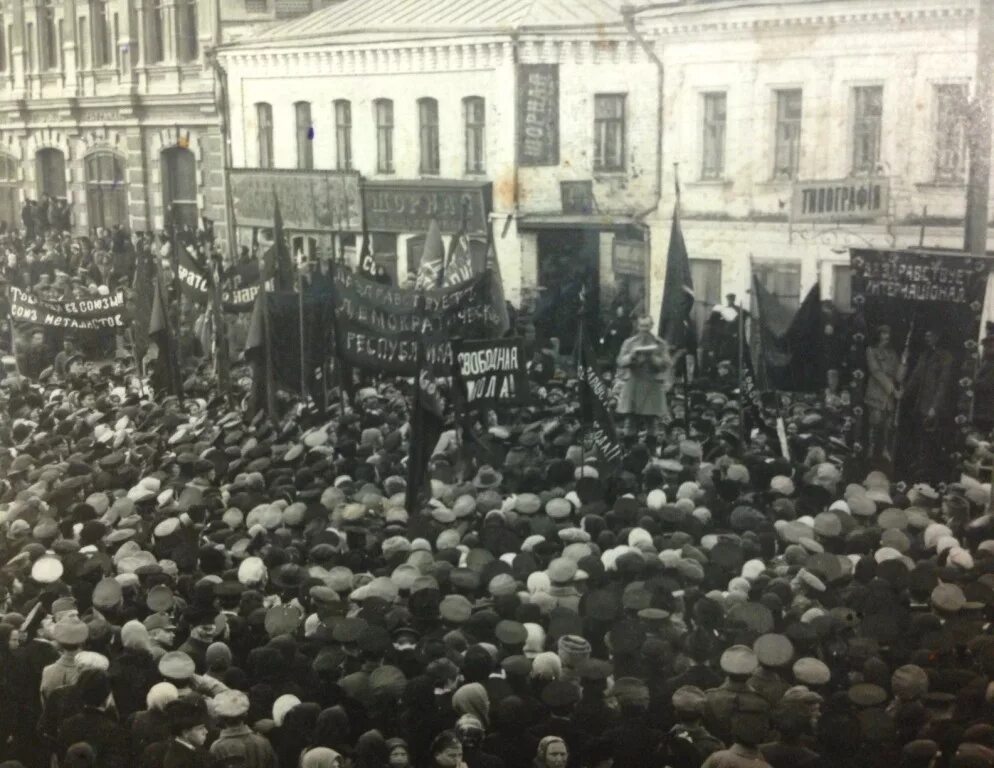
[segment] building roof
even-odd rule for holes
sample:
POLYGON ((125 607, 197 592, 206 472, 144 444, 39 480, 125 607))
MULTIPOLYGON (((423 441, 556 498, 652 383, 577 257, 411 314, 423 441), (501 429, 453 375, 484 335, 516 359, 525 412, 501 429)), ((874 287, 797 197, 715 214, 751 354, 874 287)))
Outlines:
POLYGON ((265 43, 384 33, 404 34, 435 33, 483 33, 570 28, 600 25, 621 25, 620 9, 623 0, 480 0, 345 0, 330 7, 274 27, 255 37, 251 43, 265 43))

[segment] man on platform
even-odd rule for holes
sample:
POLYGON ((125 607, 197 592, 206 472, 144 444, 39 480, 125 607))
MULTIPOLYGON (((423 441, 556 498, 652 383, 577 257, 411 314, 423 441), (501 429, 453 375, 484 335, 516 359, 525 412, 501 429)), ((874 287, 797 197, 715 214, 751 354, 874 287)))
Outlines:
POLYGON ((868 450, 871 461, 880 457, 890 460, 892 451, 892 430, 896 405, 900 398, 900 359, 891 346, 891 328, 887 325, 880 325, 877 330, 877 343, 866 350, 868 376, 864 400, 868 416, 868 450))
POLYGON ((953 359, 951 354, 938 346, 940 337, 937 330, 927 330, 924 337, 925 346, 907 383, 901 403, 907 408, 911 422, 911 436, 910 455, 915 457, 918 462, 917 468, 921 477, 934 478, 943 476, 942 468, 946 463, 943 450, 944 423, 949 413, 949 401, 952 393, 953 359))
POLYGON ((652 322, 651 318, 644 316, 639 318, 636 334, 625 340, 617 358, 618 378, 623 382, 617 412, 628 417, 626 427, 630 433, 640 427, 641 421, 650 432, 654 431, 656 419, 668 420, 670 416, 666 398, 666 393, 673 363, 666 342, 651 332, 652 322))

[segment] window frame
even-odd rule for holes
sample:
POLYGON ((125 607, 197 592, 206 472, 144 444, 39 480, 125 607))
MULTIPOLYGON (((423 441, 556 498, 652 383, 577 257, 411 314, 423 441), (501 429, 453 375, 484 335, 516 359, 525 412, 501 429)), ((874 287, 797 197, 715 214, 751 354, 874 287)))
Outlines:
POLYGON ((84 157, 83 169, 84 175, 84 186, 86 195, 89 226, 109 226, 115 224, 128 225, 128 195, 126 181, 126 161, 119 153, 103 149, 92 152, 84 157), (108 222, 106 215, 100 216, 101 220, 96 224, 94 216, 96 208, 103 215, 109 210, 113 210, 121 216, 115 216, 116 221, 108 222), (111 178, 104 178, 105 160, 109 160, 110 173, 111 178), (97 173, 91 176, 91 168, 95 168, 97 173))
POLYGON ((419 136, 419 171, 421 175, 440 176, 440 121, 438 100, 432 97, 422 97, 417 100, 419 136), (425 117, 434 118, 429 120, 425 117))
POLYGON ((147 63, 154 65, 166 63, 166 50, 164 28, 164 17, 165 5, 164 0, 150 0, 146 17, 146 41, 147 63))
POLYGON ((181 63, 191 64, 197 61, 200 55, 200 49, 198 35, 198 28, 199 22, 196 0, 176 0, 175 10, 176 26, 175 32, 176 36, 175 44, 176 60, 181 63))
POLYGON ((91 64, 93 69, 110 67, 114 65, 114 58, 111 52, 110 44, 111 40, 110 21, 108 10, 108 0, 90 0, 90 14, 91 64))
POLYGON ((262 168, 274 168, 273 119, 272 105, 267 102, 256 102, 255 106, 256 118, 256 133, 257 167, 262 168))
POLYGON ((700 180, 705 181, 722 181, 726 178, 728 103, 727 90, 711 90, 701 92, 701 151, 700 180), (717 105, 719 96, 722 107, 720 115, 721 119, 717 120, 716 114, 710 114, 709 106, 713 103, 717 105))
POLYGON ((351 102, 346 99, 337 99, 332 102, 335 121, 336 151, 336 169, 340 171, 353 171, 352 122, 352 115, 351 102))
POLYGON ((880 84, 852 85, 850 94, 852 115, 850 127, 850 138, 852 143, 851 160, 851 174, 855 176, 876 174, 882 160, 882 131, 884 107, 884 86, 880 84), (861 107, 865 107, 869 102, 868 95, 873 91, 879 92, 879 115, 861 114, 861 107), (867 157, 861 157, 865 138, 872 138, 875 150, 872 162, 867 162, 867 157))
POLYGON ((464 133, 465 173, 471 175, 486 174, 486 100, 480 96, 472 95, 462 98, 464 133))
POLYGON ((39 20, 38 32, 39 68, 40 72, 54 72, 59 70, 61 59, 59 45, 58 23, 56 17, 56 9, 54 0, 44 0, 38 7, 39 20))
POLYGON ((774 89, 774 134, 772 179, 776 181, 792 181, 798 179, 801 155, 803 124, 803 88, 798 87, 774 89), (788 116, 783 113, 787 111, 786 99, 797 96, 798 102, 797 117, 788 116), (782 154, 789 155, 786 163, 782 162, 782 154))
POLYGON ((374 117, 374 122, 376 126, 377 154, 377 173, 390 174, 395 173, 394 158, 394 103, 392 99, 384 98, 378 98, 373 101, 374 117), (388 113, 381 113, 381 108, 385 108, 388 113))
POLYGON ((962 82, 935 82, 933 86, 934 121, 933 160, 932 172, 934 182, 952 184, 963 183, 966 179, 969 143, 967 139, 969 94, 969 84, 962 82), (956 168, 948 168, 942 161, 943 150, 947 151, 955 151, 958 156, 958 162, 956 168), (958 97, 953 98, 954 103, 944 104, 940 94, 944 91, 959 91, 958 97), (954 131, 959 134, 954 141, 959 145, 953 150, 944 146, 947 142, 952 143, 951 136, 954 131))
POLYGON ((9 52, 8 54, 9 37, 8 28, 6 24, 4 15, 0 11, 0 75, 4 75, 8 74, 8 66, 9 52))
POLYGON ((626 138, 627 93, 596 93, 594 97, 594 171, 605 173, 615 173, 625 171, 626 138), (609 103, 614 104, 620 104, 620 115, 615 115, 608 117, 599 116, 598 105, 609 103), (616 145, 616 156, 609 161, 607 157, 609 133, 612 127, 617 134, 614 138, 616 145))
POLYGON ((196 157, 190 148, 178 146, 169 147, 163 150, 160 155, 162 186, 162 197, 164 214, 168 214, 170 208, 176 204, 181 205, 186 212, 192 209, 193 216, 187 216, 185 223, 195 226, 199 216, 199 211, 196 157), (193 180, 192 190, 194 196, 182 198, 176 195, 180 175, 178 163, 175 168, 170 167, 170 157, 181 157, 188 158, 192 162, 193 180))
POLYGON ((294 105, 296 144, 296 168, 302 170, 314 170, 313 130, 313 115, 310 101, 296 101, 294 105), (306 106, 306 125, 302 125, 302 111, 306 106))

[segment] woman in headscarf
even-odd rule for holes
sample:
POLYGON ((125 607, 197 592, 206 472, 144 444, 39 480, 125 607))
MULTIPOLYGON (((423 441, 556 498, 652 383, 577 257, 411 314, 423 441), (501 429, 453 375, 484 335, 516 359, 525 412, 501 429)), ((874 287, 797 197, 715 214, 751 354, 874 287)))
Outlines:
POLYGON ((409 748, 406 741, 400 738, 393 738, 386 741, 388 752, 389 768, 411 768, 411 757, 409 748))
POLYGON ((343 768, 343 762, 342 757, 338 752, 326 747, 314 747, 304 752, 300 760, 300 768, 343 768))
POLYGON ((536 756, 533 764, 535 768, 565 768, 568 760, 568 749, 564 740, 557 736, 549 736, 544 737, 540 740, 536 756))
POLYGON ((388 768, 389 760, 389 750, 385 740, 380 732, 376 730, 370 730, 361 735, 356 745, 354 762, 354 768, 388 768))
POLYGON ((455 693, 452 700, 453 708, 458 715, 472 715, 480 721, 485 729, 488 728, 490 704, 488 695, 483 685, 479 683, 471 683, 461 686, 455 693))

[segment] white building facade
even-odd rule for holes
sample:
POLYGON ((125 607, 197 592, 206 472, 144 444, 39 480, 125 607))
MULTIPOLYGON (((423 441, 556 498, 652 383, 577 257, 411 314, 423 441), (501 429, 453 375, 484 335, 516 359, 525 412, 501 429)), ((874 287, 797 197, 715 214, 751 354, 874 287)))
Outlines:
POLYGON ((651 309, 658 311, 668 245, 676 169, 682 183, 682 226, 694 274, 701 321, 708 306, 732 292, 743 298, 754 274, 786 303, 797 304, 816 281, 841 310, 849 311, 849 247, 963 247, 967 168, 967 106, 974 94, 978 3, 973 0, 918 0, 897 3, 874 0, 801 1, 789 3, 722 4, 721 9, 680 5, 636 14, 636 27, 657 51, 665 66, 663 139, 665 180, 663 204, 648 221, 652 236, 651 309))
MULTIPOLYGON (((645 272, 645 232, 637 216, 653 206, 658 194, 657 169, 659 70, 624 27, 616 6, 603 0, 584 0, 566 12, 558 2, 480 4, 468 13, 458 3, 415 0, 349 0, 221 50, 231 96, 232 155, 234 167, 355 171, 362 175, 367 209, 365 213, 377 258, 400 283, 416 267, 430 208, 449 208, 447 237, 457 228, 450 215, 460 193, 484 190, 506 291, 513 303, 533 301, 536 287, 552 303, 564 285, 588 282, 597 301, 608 302, 619 287, 614 268, 616 253, 645 272), (381 208, 396 206, 389 222, 381 208)), ((311 247, 325 248, 328 232, 311 234, 311 247)), ((361 235, 350 233, 345 242, 358 249, 361 235)), ((573 320, 552 332, 576 333, 573 320)), ((470 232, 482 243, 486 236, 477 223, 470 232)))

